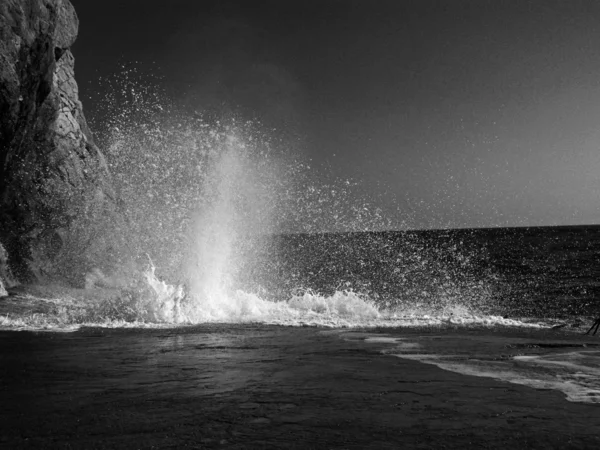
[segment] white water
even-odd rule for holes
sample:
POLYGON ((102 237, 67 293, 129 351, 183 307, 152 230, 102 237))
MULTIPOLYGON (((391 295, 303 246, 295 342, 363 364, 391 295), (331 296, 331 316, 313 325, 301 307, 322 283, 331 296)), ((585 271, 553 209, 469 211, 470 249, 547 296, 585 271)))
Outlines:
POLYGON ((563 392, 569 401, 600 404, 600 352, 596 351, 580 352, 558 353, 546 356, 515 356, 511 361, 497 362, 484 361, 473 358, 466 359, 451 355, 399 354, 396 356, 435 365, 446 370, 472 376, 485 377, 527 386, 538 389, 551 389, 563 392), (570 364, 571 359, 577 359, 580 363, 575 367, 570 364), (543 367, 550 368, 550 370, 539 370, 543 367), (524 361, 528 364, 517 364, 524 361))
POLYGON ((228 292, 220 288, 210 292, 204 290, 200 296, 184 296, 182 287, 170 285, 159 280, 151 269, 146 275, 150 290, 145 297, 129 302, 125 302, 107 297, 112 291, 91 291, 102 296, 98 298, 89 297, 89 292, 55 291, 56 297, 25 296, 15 297, 12 301, 22 307, 23 311, 0 314, 0 329, 50 331, 74 331, 83 326, 156 328, 188 326, 205 323, 258 323, 294 326, 349 327, 355 328, 384 327, 506 327, 546 329, 551 325, 543 321, 510 319, 492 315, 472 314, 461 308, 433 311, 415 308, 408 310, 378 308, 377 304, 369 298, 351 291, 338 291, 329 296, 307 291, 279 301, 264 300, 257 295, 239 290, 228 292))
MULTIPOLYGON (((128 130, 122 125, 114 133, 111 152, 116 161, 112 165, 133 226, 127 241, 137 254, 146 253, 146 268, 137 272, 125 269, 108 275, 95 268, 86 276, 86 289, 80 290, 49 286, 38 287, 16 298, 0 312, 0 327, 6 329, 72 331, 84 326, 125 327, 151 327, 184 326, 205 323, 234 323, 255 322, 296 326, 358 327, 477 326, 546 327, 544 323, 534 323, 481 314, 462 303, 460 296, 453 295, 435 307, 420 305, 386 307, 367 295, 346 288, 328 295, 304 289, 288 297, 276 298, 238 289, 238 279, 255 263, 254 258, 269 241, 269 235, 296 220, 295 228, 311 230, 325 218, 343 218, 347 230, 379 229, 386 224, 377 210, 370 216, 368 205, 349 207, 343 202, 352 199, 346 183, 338 190, 312 184, 306 190, 285 178, 295 174, 306 178, 307 165, 299 164, 283 170, 280 163, 289 159, 275 157, 267 144, 254 137, 252 130, 234 125, 213 130, 200 124, 151 129, 147 128, 128 130), (159 271, 170 275, 171 283, 160 276, 159 271), (129 175, 132 165, 141 173, 129 175), (336 202, 327 201, 332 191, 336 202), (193 163, 198 168, 186 172, 193 163), (359 212, 354 217, 350 213, 354 209, 359 212)), ((330 223, 334 228, 343 224, 330 223)))
POLYGON ((496 335, 473 335, 463 336, 459 334, 438 336, 433 335, 404 337, 385 335, 367 335, 359 337, 367 342, 387 344, 391 346, 383 353, 436 366, 445 370, 478 377, 484 377, 544 390, 555 390, 563 392, 568 401, 600 404, 600 351, 596 348, 598 344, 592 339, 587 343, 569 336, 564 336, 541 335, 524 338, 496 335))
POLYGON ((183 326, 211 322, 255 322, 291 325, 315 325, 335 327, 477 325, 493 326, 542 327, 546 325, 481 314, 462 303, 460 294, 440 302, 445 306, 435 308, 417 305, 387 308, 368 296, 349 289, 326 295, 305 289, 285 298, 240 290, 239 283, 274 233, 290 230, 305 232, 341 230, 357 231, 390 229, 391 224, 378 209, 358 194, 360 188, 355 181, 339 180, 334 183, 320 183, 306 159, 290 155, 261 130, 259 125, 241 121, 207 123, 200 117, 186 115, 147 87, 126 78, 117 83, 117 91, 109 99, 111 120, 103 136, 107 157, 130 227, 124 239, 128 248, 121 250, 133 260, 146 259, 145 268, 122 267, 106 274, 96 267, 87 274, 85 291, 47 286, 37 288, 15 298, 0 311, 0 327, 12 329, 74 330, 80 326, 143 327, 183 326))

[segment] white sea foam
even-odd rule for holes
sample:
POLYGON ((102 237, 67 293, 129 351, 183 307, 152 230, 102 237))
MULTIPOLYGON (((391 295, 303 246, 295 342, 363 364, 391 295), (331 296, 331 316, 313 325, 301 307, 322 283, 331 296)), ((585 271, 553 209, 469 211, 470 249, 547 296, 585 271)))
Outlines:
POLYGON ((515 361, 526 362, 530 365, 551 367, 556 370, 536 371, 529 367, 519 367, 512 362, 484 361, 478 359, 461 357, 454 355, 413 354, 407 353, 395 355, 402 358, 414 360, 434 365, 446 370, 472 376, 486 377, 539 389, 551 389, 563 392, 568 400, 575 402, 600 403, 600 370, 598 366, 600 358, 597 351, 594 356, 588 355, 584 356, 580 351, 567 354, 561 353, 551 355, 552 361, 543 356, 524 356, 514 357, 515 361), (584 357, 590 365, 579 365, 575 368, 569 361, 575 354, 579 357, 584 357))
POLYGON ((397 308, 390 310, 378 308, 376 302, 365 296, 352 291, 337 291, 331 295, 323 295, 309 290, 279 301, 266 300, 255 294, 237 290, 230 291, 218 286, 213 290, 185 294, 183 286, 174 286, 158 279, 152 267, 144 274, 148 288, 142 297, 113 297, 119 293, 113 290, 92 290, 96 297, 83 297, 86 291, 73 293, 58 290, 53 297, 22 296, 13 300, 22 306, 20 311, 0 314, 0 328, 5 329, 60 331, 76 331, 80 326, 158 328, 195 325, 205 323, 259 323, 292 326, 307 326, 367 328, 372 327, 494 327, 499 326, 537 328, 549 328, 549 324, 542 322, 531 323, 502 317, 469 313, 462 316, 455 311, 420 311, 414 307, 404 313, 397 308))
MULTIPOLYGON (((429 334, 420 336, 400 337, 389 335, 366 335, 361 337, 365 342, 387 344, 390 348, 382 349, 383 353, 436 366, 442 369, 470 376, 484 377, 545 390, 557 390, 563 392, 569 401, 591 403, 600 403, 600 350, 588 350, 562 351, 565 347, 584 348, 588 345, 572 338, 555 341, 552 334, 530 334, 537 337, 528 338, 516 337, 509 334, 497 335, 458 335, 447 336, 443 339, 429 334)), ((350 333, 344 338, 353 339, 350 333)))

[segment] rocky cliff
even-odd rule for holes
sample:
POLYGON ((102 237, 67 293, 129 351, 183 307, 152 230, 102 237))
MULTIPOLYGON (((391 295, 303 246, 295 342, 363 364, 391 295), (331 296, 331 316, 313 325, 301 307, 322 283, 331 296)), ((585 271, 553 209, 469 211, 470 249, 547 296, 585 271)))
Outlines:
POLYGON ((69 49, 77 36, 78 20, 74 9, 68 0, 1 0, 0 5, 0 240, 5 246, 14 276, 23 282, 63 279, 73 284, 81 284, 90 268, 100 266, 109 259, 118 257, 119 249, 112 248, 107 240, 108 230, 118 218, 109 174, 103 155, 94 143, 83 113, 74 76, 74 59, 69 49))

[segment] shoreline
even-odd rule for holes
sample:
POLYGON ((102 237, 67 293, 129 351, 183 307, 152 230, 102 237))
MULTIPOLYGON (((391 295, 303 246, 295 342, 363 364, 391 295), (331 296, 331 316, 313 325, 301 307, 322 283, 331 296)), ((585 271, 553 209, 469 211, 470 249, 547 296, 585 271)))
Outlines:
MULTIPOLYGON (((430 332, 411 330, 337 330, 259 325, 211 325, 175 330, 87 329, 67 334, 0 331, 0 383, 4 398, 0 421, 6 425, 0 444, 12 448, 364 448, 590 448, 600 445, 600 424, 596 419, 599 405, 568 402, 562 393, 446 371, 434 366, 381 353, 391 346, 378 342, 367 342, 360 336, 381 334, 413 338, 426 335, 457 334, 450 330, 430 332)), ((486 336, 485 330, 463 331, 462 335, 486 336)), ((573 335, 553 332, 555 339, 578 339, 573 335)), ((486 334, 505 335, 500 329, 486 334)), ((540 337, 550 333, 529 332, 540 337)))

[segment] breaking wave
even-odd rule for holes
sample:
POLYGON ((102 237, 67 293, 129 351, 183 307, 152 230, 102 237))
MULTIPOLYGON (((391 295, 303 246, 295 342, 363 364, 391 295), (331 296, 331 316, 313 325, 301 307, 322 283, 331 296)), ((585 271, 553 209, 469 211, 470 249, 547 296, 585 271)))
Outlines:
POLYGON ((353 327, 423 327, 476 326, 549 327, 551 323, 540 320, 511 319, 496 315, 478 314, 461 305, 450 305, 442 309, 415 307, 404 310, 398 308, 384 309, 378 307, 376 301, 352 291, 337 291, 331 295, 324 295, 310 291, 299 293, 286 300, 278 301, 266 300, 255 294, 237 290, 229 294, 215 293, 200 300, 192 297, 185 297, 181 287, 169 285, 157 279, 152 272, 147 272, 149 290, 137 295, 125 295, 121 292, 96 292, 96 299, 86 292, 62 291, 55 298, 30 295, 17 296, 12 300, 19 303, 22 310, 18 313, 6 313, 0 316, 0 329, 51 331, 73 331, 83 327, 169 328, 176 326, 190 326, 205 323, 257 323, 296 326, 353 327))
POLYGON ((127 229, 114 231, 125 235, 126 248, 118 250, 129 254, 129 263, 108 274, 96 267, 87 274, 84 289, 44 286, 30 287, 5 299, 0 306, 0 328, 66 330, 83 326, 138 327, 182 326, 210 322, 256 322, 291 325, 350 326, 412 326, 453 324, 526 325, 493 314, 494 291, 483 275, 470 273, 472 255, 464 256, 456 246, 434 250, 408 235, 400 247, 377 241, 377 255, 364 256, 359 241, 330 246, 325 237, 299 258, 304 242, 291 242, 285 250, 273 243, 280 234, 299 236, 327 232, 371 232, 397 228, 360 190, 359 184, 351 180, 320 181, 320 171, 313 168, 309 159, 286 152, 284 143, 261 131, 261 124, 233 117, 217 120, 201 112, 183 111, 126 72, 107 99, 106 121, 101 128, 101 138, 127 223, 127 229))

